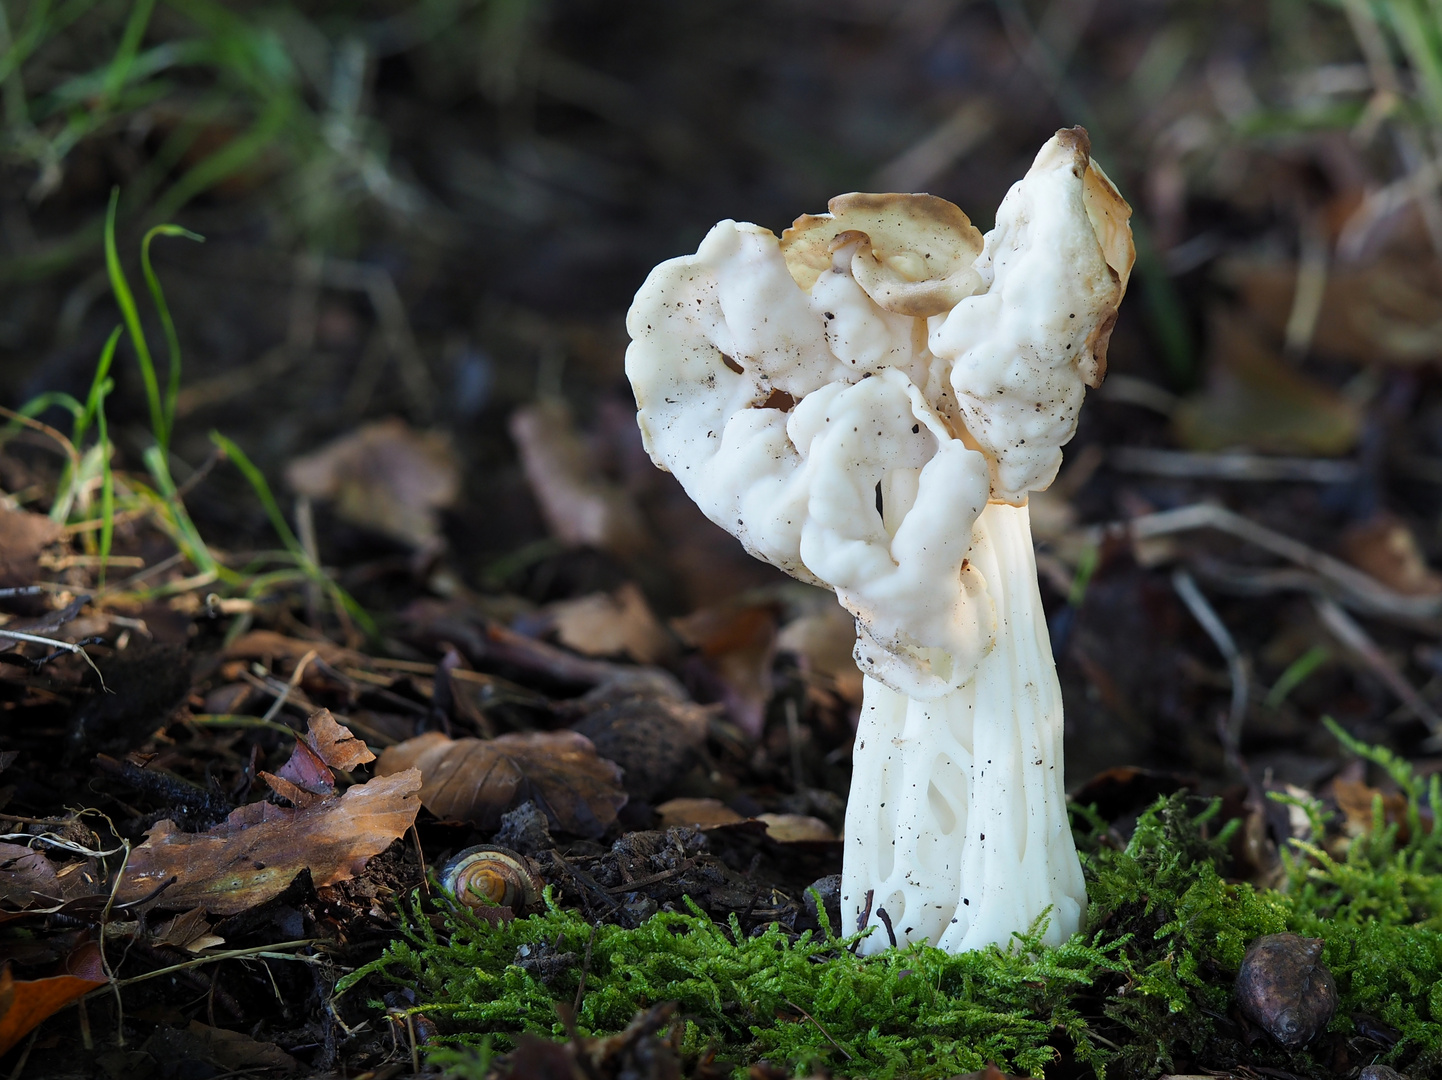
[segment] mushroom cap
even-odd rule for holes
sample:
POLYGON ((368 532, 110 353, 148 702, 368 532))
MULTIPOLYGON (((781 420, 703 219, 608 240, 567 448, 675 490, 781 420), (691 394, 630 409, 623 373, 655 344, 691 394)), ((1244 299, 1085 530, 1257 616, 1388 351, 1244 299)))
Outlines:
POLYGON ((644 444, 655 462, 673 473, 704 513, 759 557, 803 580, 831 588, 858 621, 857 659, 866 673, 916 699, 936 697, 965 682, 996 641, 997 617, 987 580, 970 558, 976 523, 989 500, 1024 505, 1028 492, 1051 484, 1087 385, 1097 385, 1105 369, 1105 348, 1133 259, 1126 204, 1090 158, 1087 134, 1079 128, 1058 131, 998 210, 997 225, 984 239, 956 206, 930 195, 853 193, 830 200, 830 214, 801 217, 781 238, 754 225, 723 220, 692 254, 654 268, 628 313, 627 373, 635 391, 644 444))
POLYGON ((972 265, 983 250, 983 237, 960 208, 942 198, 927 194, 853 192, 829 199, 827 215, 802 215, 781 235, 781 249, 791 276, 807 291, 832 264, 833 252, 849 243, 857 243, 851 258, 851 274, 870 298, 884 310, 907 316, 926 317, 948 311, 961 299, 980 290, 983 281, 972 265))

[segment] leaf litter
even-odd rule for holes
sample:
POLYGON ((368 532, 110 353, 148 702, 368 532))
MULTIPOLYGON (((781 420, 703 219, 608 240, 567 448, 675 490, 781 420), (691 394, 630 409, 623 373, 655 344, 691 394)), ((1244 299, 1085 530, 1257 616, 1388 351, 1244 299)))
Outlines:
MULTIPOLYGON (((1423 108, 1359 110, 1396 92, 1358 86, 1349 28, 1333 9, 1315 11, 1330 90, 1291 88, 1312 119, 1281 141, 1236 135, 1275 122, 1272 72, 1170 15, 1078 24, 1065 90, 1115 116, 1116 175, 1147 198, 1158 252, 1147 285, 1152 322, 1124 312, 1107 391, 1090 402, 1063 481, 1036 504, 1044 598, 1068 706, 1068 758, 1093 877, 1092 936, 1063 948, 951 961, 921 952, 863 965, 842 948, 835 876, 858 688, 847 618, 829 597, 780 581, 701 515, 646 458, 625 393, 616 317, 643 268, 702 223, 750 206, 793 206, 797 163, 961 189, 1000 169, 992 132, 1056 124, 1020 7, 828 13, 799 38, 782 7, 713 23, 615 15, 623 40, 596 21, 528 12, 504 33, 467 22, 454 34, 398 13, 315 22, 297 8, 264 33, 264 63, 235 41, 191 55, 244 58, 245 87, 283 51, 310 56, 336 25, 329 88, 280 98, 268 118, 327 103, 322 156, 272 146, 209 193, 200 215, 282 218, 319 200, 269 200, 283 160, 308 161, 308 192, 359 192, 333 154, 354 153, 367 195, 448 240, 338 216, 285 224, 292 237, 367 235, 356 261, 251 247, 236 228, 221 279, 212 252, 160 256, 162 328, 211 333, 176 396, 147 356, 134 299, 114 290, 132 336, 72 411, 74 349, 99 350, 112 315, 77 274, 62 287, 19 271, 5 334, 7 392, 49 391, 49 411, 0 437, 0 589, 1 629, 47 639, 4 643, 0 954, 13 998, 14 1074, 393 1071, 444 1063, 461 1075, 772 1077, 797 1074, 1001 1076, 981 1058, 1047 1077, 1113 1076, 1376 1077, 1384 1059, 1418 1080, 1435 1068, 1436 866, 1429 792, 1437 689, 1438 282, 1420 199, 1432 167, 1393 177, 1369 144, 1380 124, 1403 149, 1423 108), (1234 977, 1252 937, 1286 932, 1322 943, 1343 1007, 1308 1047, 1288 1053, 1235 1009, 1234 977), (434 870, 480 844, 531 859, 552 900, 539 915, 471 918, 437 891, 434 870), (369 756, 418 744, 454 769, 455 815, 425 808, 425 776, 379 775, 369 756), (685 68, 738 100, 709 111, 663 72, 685 68), (29 1025, 91 974, 100 992, 35 1032, 29 1025), (746 98, 802 84, 865 108, 815 111, 813 94, 746 98), (460 123, 395 124, 441 94, 460 123), (1328 712, 1363 738, 1343 751, 1317 721, 1328 712), (1186 573, 1204 603, 1181 603, 1172 571, 1186 573), (1356 106, 1337 130, 1314 135, 1317 118, 1356 106), (1419 759, 1409 774, 1374 744, 1419 759), (484 92, 453 99, 480 69, 484 92)), ((81 142, 49 163, 14 215, 22 262, 123 186, 112 280, 142 240, 124 233, 158 136, 202 130, 185 168, 214 144, 238 155, 265 133, 165 105, 120 123, 89 72, 66 84, 65 57, 42 47, 26 67, 18 111, 83 98, 81 142)), ((115 32, 163 63, 179 23, 115 32)), ((14 145, 56 148, 43 116, 14 145)), ((51 24, 25 16, 24 41, 45 39, 51 24)))

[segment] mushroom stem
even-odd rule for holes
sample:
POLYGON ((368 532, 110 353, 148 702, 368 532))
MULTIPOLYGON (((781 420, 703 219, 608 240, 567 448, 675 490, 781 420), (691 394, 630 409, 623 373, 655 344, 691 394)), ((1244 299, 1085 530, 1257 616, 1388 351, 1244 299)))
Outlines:
MULTIPOLYGON (((1078 929, 1087 899, 1069 824, 1063 782, 1062 701, 1039 591, 1027 507, 990 502, 975 523, 970 557, 989 585, 998 624, 996 643, 964 685, 932 700, 913 699, 867 677, 856 745, 855 768, 847 811, 841 909, 859 919, 871 893, 870 921, 880 928, 883 907, 900 943, 924 940, 952 952, 1009 944, 1013 934, 1046 915, 1045 943, 1060 943, 1078 929)), ((887 948, 889 936, 878 930, 862 942, 863 953, 887 948)))

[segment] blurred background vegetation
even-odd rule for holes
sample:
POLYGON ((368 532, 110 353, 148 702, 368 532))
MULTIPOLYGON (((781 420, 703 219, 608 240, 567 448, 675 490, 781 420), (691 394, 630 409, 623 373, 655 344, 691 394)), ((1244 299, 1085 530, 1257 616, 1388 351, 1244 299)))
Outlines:
MULTIPOLYGON (((1442 550, 1442 400, 1433 371, 1442 353, 1442 16, 1433 0, 723 0, 680 4, 648 0, 446 0, 264 3, 203 0, 6 0, 0 7, 0 401, 15 407, 61 391, 84 401, 106 339, 120 319, 104 257, 104 220, 114 191, 118 262, 137 281, 142 236, 170 221, 206 238, 203 246, 159 235, 150 256, 174 317, 173 366, 186 357, 167 437, 169 468, 183 486, 213 453, 212 428, 231 436, 276 484, 287 462, 369 421, 392 417, 446 434, 464 488, 441 525, 461 581, 504 583, 538 603, 640 576, 661 610, 676 614, 708 599, 698 587, 677 599, 639 570, 577 570, 516 585, 515 573, 555 553, 506 427, 515 407, 538 398, 566 402, 582 431, 626 427, 623 313, 648 268, 694 248, 714 221, 731 216, 779 229, 846 190, 927 190, 959 203, 985 230, 999 199, 1058 125, 1086 124, 1096 155, 1137 209, 1138 272, 1112 348, 1112 376, 1086 412, 1063 487, 1065 522, 1106 520, 1214 496, 1325 550, 1352 528, 1402 527, 1412 587, 1433 595, 1424 557, 1442 550)), ((135 467, 157 436, 155 396, 126 339, 118 346, 106 408, 116 467, 135 467)), ((241 475, 229 471, 188 492, 190 511, 220 545, 242 549, 268 528, 241 475)), ((1271 632, 1252 643, 1272 669, 1301 681, 1320 663, 1317 646, 1271 632)), ((338 563, 371 541, 322 515, 322 549, 338 563)), ((39 504, 53 486, 22 470, 0 480, 14 505, 39 504)), ((1079 573, 1083 593, 1096 560, 1059 545, 1053 580, 1079 573)), ((1132 711, 1088 668, 1075 681, 1114 714, 1132 711)), ((156 342, 169 331, 142 293, 141 315, 156 342)), ((1377 719, 1392 707, 1378 690, 1356 710, 1377 719)), ((624 469, 614 445, 596 459, 618 476, 624 469)), ((1359 565, 1382 543, 1362 538, 1359 565)))

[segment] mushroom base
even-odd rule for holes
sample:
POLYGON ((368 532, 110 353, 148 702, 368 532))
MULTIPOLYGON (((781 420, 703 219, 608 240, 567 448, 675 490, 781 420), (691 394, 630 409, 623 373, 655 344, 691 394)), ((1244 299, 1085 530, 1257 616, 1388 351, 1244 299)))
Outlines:
POLYGON ((996 643, 965 685, 933 700, 914 700, 867 677, 854 757, 853 783, 847 808, 841 906, 850 931, 870 905, 869 923, 878 929, 861 943, 862 953, 878 952, 892 943, 881 915, 883 908, 899 945, 926 940, 952 953, 1011 943, 1013 933, 1028 931, 1044 915, 1048 920, 1043 941, 1058 944, 1078 929, 1087 898, 1068 819, 1063 780, 1063 719, 1061 695, 1039 592, 1027 507, 991 503, 977 520, 970 556, 987 581, 998 619, 996 643))

